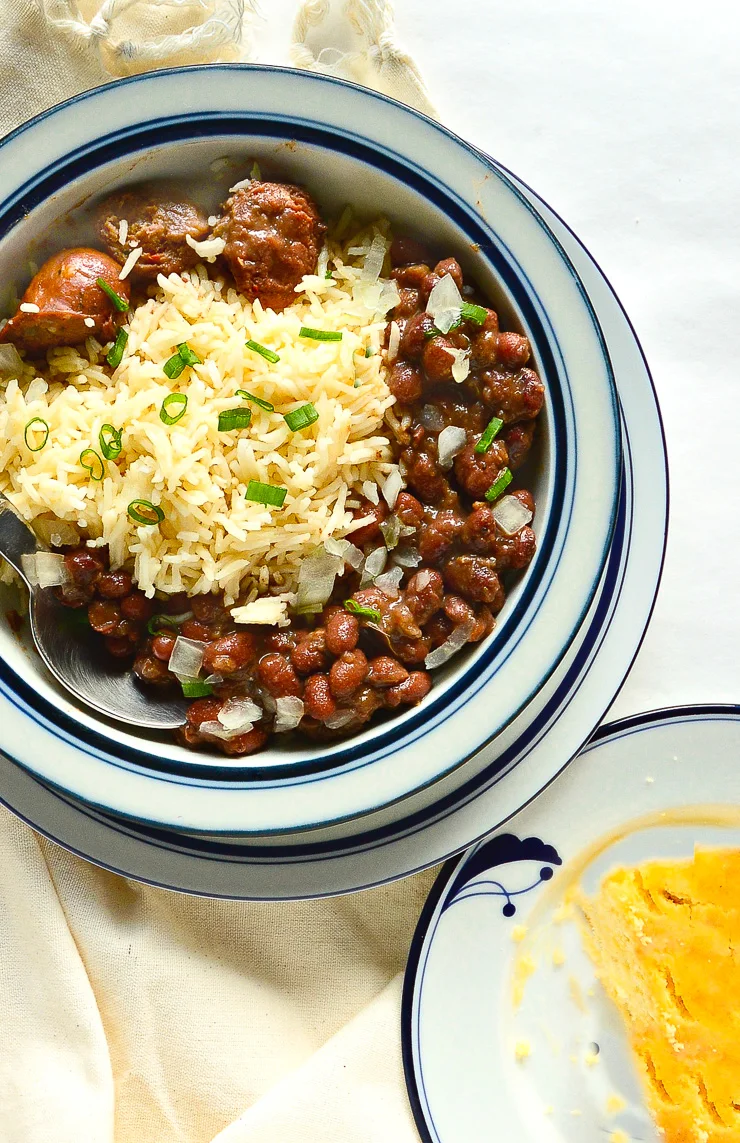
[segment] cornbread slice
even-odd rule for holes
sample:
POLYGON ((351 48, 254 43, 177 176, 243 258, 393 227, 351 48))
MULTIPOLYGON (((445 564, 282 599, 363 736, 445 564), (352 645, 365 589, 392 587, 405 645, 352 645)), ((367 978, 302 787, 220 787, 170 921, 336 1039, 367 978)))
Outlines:
POLYGON ((633 868, 621 868, 606 876, 595 896, 589 897, 579 890, 576 899, 584 917, 584 941, 603 986, 623 1017, 652 1114, 667 1143, 740 1143, 740 864, 740 850, 696 850, 693 860, 650 861, 633 868))

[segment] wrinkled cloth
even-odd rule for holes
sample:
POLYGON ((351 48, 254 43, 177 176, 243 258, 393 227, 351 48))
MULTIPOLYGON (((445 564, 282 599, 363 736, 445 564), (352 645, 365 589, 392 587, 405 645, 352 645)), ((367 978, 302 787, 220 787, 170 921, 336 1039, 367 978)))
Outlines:
MULTIPOLYGON (((260 904, 203 900, 148 887, 98 869, 45 840, 0 807, 0 1143, 323 1143, 410 1143, 417 1138, 405 1093, 400 1054, 400 984, 412 932, 432 880, 430 874, 350 897, 303 903, 260 904)), ((87 88, 151 67, 259 58, 267 22, 249 0, 0 0, 0 132, 87 88)), ((333 71, 430 109, 414 63, 395 45, 390 6, 385 0, 332 4, 311 0, 297 8, 294 33, 277 62, 333 71)))

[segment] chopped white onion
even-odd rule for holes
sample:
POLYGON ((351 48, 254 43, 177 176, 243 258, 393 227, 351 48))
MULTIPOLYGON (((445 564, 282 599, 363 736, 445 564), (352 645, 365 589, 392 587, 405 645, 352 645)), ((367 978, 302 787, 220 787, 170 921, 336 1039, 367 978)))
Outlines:
POLYGON ((315 274, 324 280, 328 268, 329 250, 325 244, 320 251, 318 256, 315 274))
POLYGON ((70 577, 65 564, 63 554, 39 551, 34 554, 21 556, 23 570, 29 583, 33 586, 44 588, 59 586, 68 582, 70 577))
POLYGON ((118 276, 120 281, 126 279, 143 253, 142 246, 136 246, 130 251, 122 268, 118 276))
POLYGON ((360 279, 367 281, 376 282, 378 279, 382 270, 389 243, 380 235, 375 235, 372 241, 369 249, 365 257, 360 279))
POLYGON ((514 535, 523 527, 531 522, 533 514, 515 495, 506 495, 497 501, 493 509, 493 515, 500 528, 508 535, 514 535))
POLYGON ((427 655, 424 662, 427 669, 432 670, 442 665, 448 661, 467 643, 475 625, 475 621, 472 617, 455 627, 446 641, 427 655))
POLYGON ((468 377, 470 370, 470 351, 445 346, 443 350, 453 358, 453 363, 451 369, 453 378, 457 383, 461 383, 468 377))
POLYGON ((383 535, 387 551, 391 551, 397 546, 401 536, 401 523, 397 516, 392 514, 385 520, 380 523, 380 529, 383 535))
POLYGON ((369 554, 366 559, 361 581, 362 588, 375 581, 375 578, 383 572, 387 559, 388 554, 385 547, 378 547, 369 554))
POLYGON ((324 725, 330 729, 340 729, 352 721, 355 716, 353 711, 347 710, 338 710, 324 719, 324 725))
POLYGON ((430 292, 427 304, 426 311, 432 317, 435 327, 443 334, 447 333, 460 318, 463 300, 455 281, 450 274, 445 274, 435 285, 430 292))
POLYGON ((221 725, 228 730, 251 729, 253 723, 259 720, 262 715, 260 707, 251 700, 242 698, 229 698, 218 712, 217 718, 221 725))
POLYGON ((205 678, 205 683, 209 685, 214 686, 221 684, 224 680, 223 676, 216 674, 211 674, 205 678))
POLYGON ((404 574, 401 567, 394 567, 375 578, 375 584, 383 593, 390 597, 394 598, 398 596, 401 582, 404 574))
POLYGON ((129 225, 128 220, 124 219, 119 220, 118 235, 118 241, 121 246, 125 246, 128 236, 129 225))
POLYGON ((227 729, 217 720, 210 720, 201 723, 199 727, 200 733, 225 741, 229 741, 241 735, 246 733, 252 729, 251 724, 235 729, 227 729))
POLYGON ((467 441, 467 434, 465 429, 452 425, 447 425, 440 433, 437 440, 439 466, 445 470, 451 468, 454 458, 465 448, 467 441))
POLYGON ((36 565, 36 554, 23 554, 21 557, 21 564, 24 576, 29 584, 33 587, 38 586, 38 577, 36 565))
POLYGON ((396 501, 400 492, 402 491, 404 483, 399 469, 395 466, 389 473, 382 487, 383 496, 391 511, 395 507, 396 501))
POLYGON ((276 715, 273 730, 278 733, 287 732, 298 726, 304 714, 304 702, 296 696, 285 696, 275 699, 276 715))
POLYGON ((324 541, 324 546, 327 552, 331 555, 339 557, 354 569, 358 571, 364 561, 364 556, 361 550, 345 539, 338 539, 330 537, 324 541))
POLYGON ((332 593, 336 576, 343 570, 343 558, 330 554, 323 545, 301 563, 296 601, 296 608, 299 612, 320 611, 328 601, 332 593))
POLYGON ((420 419, 424 427, 432 431, 438 431, 444 428, 444 419, 440 411, 436 405, 426 404, 421 408, 420 419))
POLYGON ((193 640, 178 636, 168 663, 169 670, 178 677, 193 679, 199 675, 203 662, 203 655, 207 645, 204 641, 193 640))
POLYGON ((249 186, 253 180, 251 177, 237 181, 234 185, 229 188, 229 193, 233 193, 249 186))
POLYGON ((398 305, 401 299, 399 290, 394 280, 390 279, 384 282, 378 300, 376 309, 379 314, 383 315, 398 305))
POLYGON ((23 367, 23 362, 15 346, 11 344, 2 344, 0 347, 0 375, 7 377, 18 377, 23 367))
POLYGON ((389 338, 387 352, 387 359, 389 363, 394 361, 398 355, 401 334, 399 324, 393 320, 390 324, 389 338))
POLYGON ((34 530, 39 538, 45 543, 57 547, 79 544, 80 538, 78 530, 71 524, 65 521, 56 519, 52 520, 37 518, 33 523, 34 530))
POLYGON ((421 561, 421 556, 417 549, 411 544, 401 544, 393 551, 393 562, 403 568, 413 568, 418 566, 421 561))
POLYGON ((414 581, 415 587, 419 590, 426 588, 431 581, 432 577, 431 570, 424 568, 416 576, 414 581))
POLYGON ((206 259, 214 258, 222 253, 226 244, 225 239, 221 238, 212 238, 201 241, 196 241, 190 234, 186 234, 186 242, 196 253, 200 257, 206 259))
POLYGON ((364 497, 376 506, 379 502, 379 494, 377 484, 369 480, 365 480, 362 485, 362 490, 364 497))
POLYGON ((287 604, 285 599, 268 595, 256 599, 248 604, 231 609, 231 616, 235 623, 242 624, 276 625, 280 627, 289 625, 290 621, 287 611, 287 604))

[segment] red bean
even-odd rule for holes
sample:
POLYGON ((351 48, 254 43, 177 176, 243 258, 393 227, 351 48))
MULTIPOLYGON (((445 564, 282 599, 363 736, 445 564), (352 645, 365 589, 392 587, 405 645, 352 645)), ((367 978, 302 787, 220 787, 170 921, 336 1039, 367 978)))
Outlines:
POLYGON ((491 558, 472 555, 461 555, 449 560, 444 569, 445 584, 455 593, 459 594, 469 600, 490 604, 495 612, 499 611, 503 605, 505 596, 501 582, 496 571, 497 561, 491 558))
POLYGON ((368 666, 366 657, 361 650, 357 649, 352 651, 345 652, 332 665, 329 675, 330 687, 333 695, 337 698, 347 698, 356 692, 365 680, 367 674, 368 666))
POLYGON ((404 266, 410 263, 427 261, 428 255, 426 247, 416 240, 406 235, 399 235, 393 238, 390 250, 391 262, 393 266, 404 266))
POLYGON ((165 663, 169 661, 175 645, 175 637, 170 635, 162 634, 154 636, 151 647, 153 655, 159 660, 165 663))
POLYGON ((475 621, 475 613, 473 608, 463 599, 459 596, 451 594, 444 599, 444 611, 446 616, 457 626, 462 624, 471 620, 475 621))
POLYGON ((224 610, 221 597, 213 594, 207 594, 193 597, 187 601, 187 606, 180 610, 192 610, 194 616, 197 621, 208 624, 223 616, 224 610))
POLYGON ((306 681, 304 695, 305 713, 316 720, 323 721, 336 711, 336 705, 330 686, 329 677, 321 672, 309 677, 306 681))
POLYGON ((411 673, 406 680, 389 689, 386 693, 385 699, 386 705, 393 708, 403 705, 414 705, 418 703, 424 698, 431 688, 431 677, 427 672, 417 671, 411 673))
POLYGON ((439 279, 448 274, 452 277, 459 290, 462 290, 464 282, 462 270, 456 259, 450 257, 440 261, 435 265, 433 273, 439 279))
POLYGON ((382 535, 379 525, 388 515, 388 507, 383 499, 379 499, 379 503, 375 505, 369 501, 365 501, 360 509, 355 509, 353 514, 355 519, 364 519, 368 517, 373 517, 368 523, 357 529, 348 533, 348 540, 357 547, 362 547, 367 543, 377 539, 382 535))
POLYGON ((453 381, 452 367, 455 358, 448 350, 455 348, 450 339, 443 336, 433 336, 427 340, 422 353, 421 361, 423 370, 428 380, 433 383, 444 383, 453 381))
POLYGON ((121 621, 121 613, 118 606, 114 602, 95 600, 90 605, 88 609, 88 617, 91 627, 97 632, 104 635, 116 635, 121 621))
POLYGON ((458 481, 468 495, 478 500, 483 498, 502 470, 508 463, 508 454, 504 442, 494 441, 484 453, 477 453, 474 446, 480 438, 476 436, 474 440, 469 440, 462 452, 454 460, 454 470, 458 481))
POLYGON ((105 645, 108 652, 111 656, 118 658, 127 658, 131 656, 135 653, 136 648, 128 639, 121 637, 107 637, 105 640, 105 645))
POLYGON ((395 655, 403 662, 413 665, 423 662, 431 649, 430 641, 426 638, 403 638, 399 639, 394 639, 392 644, 395 655))
MULTIPOLYGON (((161 657, 157 656, 152 645, 152 654, 147 653, 146 649, 139 651, 133 666, 134 673, 144 682, 155 684, 162 684, 172 682, 172 677, 168 672, 166 662, 162 661, 161 657)), ((106 639, 106 645, 110 648, 111 642, 125 642, 122 640, 106 639)))
POLYGON ((97 591, 103 597, 109 599, 116 599, 125 597, 132 591, 132 578, 130 574, 124 571, 109 571, 101 575, 97 581, 97 591))
POLYGON ((135 591, 123 598, 120 605, 122 614, 128 619, 138 622, 143 623, 149 620, 154 613, 155 607, 154 601, 149 599, 141 592, 135 591))
POLYGON ((224 704, 224 700, 217 698, 204 697, 196 700, 189 706, 186 715, 187 720, 189 724, 197 729, 204 722, 213 721, 217 720, 218 715, 224 704))
POLYGON ((285 630, 281 631, 275 631, 265 638, 265 646, 267 650, 282 653, 290 653, 297 643, 297 633, 292 630, 285 630))
POLYGON ((427 344, 428 337, 431 337, 435 327, 433 320, 428 313, 422 312, 409 318, 401 336, 399 348, 399 354, 402 358, 414 361, 420 358, 427 344))
POLYGON ((208 672, 224 676, 233 674, 247 667, 254 659, 256 652, 255 638, 247 632, 232 632, 207 645, 205 649, 202 663, 208 672))
POLYGON ((419 538, 419 551, 423 562, 428 563, 434 562, 447 552, 463 529, 465 520, 455 511, 450 509, 442 509, 431 515, 420 531, 419 538))
POLYGON ((346 651, 352 651, 356 647, 359 636, 359 622, 355 616, 345 611, 339 611, 329 617, 326 626, 326 646, 330 653, 337 656, 346 651))
POLYGON ((180 630, 180 634, 185 638, 206 642, 210 641, 213 637, 213 633, 209 627, 195 619, 190 619, 182 623, 180 630))
POLYGON ((387 379, 388 386, 393 396, 400 402, 404 404, 409 404, 419 399, 423 391, 423 382, 421 373, 418 368, 409 362, 401 360, 394 362, 387 379))
POLYGON ((78 586, 83 587, 89 586, 96 581, 104 569, 104 561, 100 555, 86 548, 79 548, 65 554, 64 561, 65 566, 74 583, 78 586))
POLYGON ((301 697, 303 687, 292 664, 284 655, 277 653, 271 653, 262 657, 259 661, 257 670, 261 683, 275 698, 291 696, 301 697))
POLYGON ((466 547, 482 554, 496 555, 498 540, 498 530, 492 508, 485 504, 479 503, 474 505, 473 510, 466 520, 462 533, 462 541, 466 547))
POLYGON ((268 732, 261 727, 255 726, 250 731, 226 740, 220 739, 213 742, 228 756, 242 756, 253 753, 261 749, 267 743, 269 736, 268 732))
POLYGON ((394 308, 392 314, 394 320, 410 316, 418 312, 420 302, 418 289, 408 286, 401 286, 399 289, 400 300, 394 308))
POLYGON ((440 573, 433 569, 423 568, 412 576, 407 585, 404 594, 406 604, 419 625, 422 626, 442 607, 444 595, 444 586, 443 579, 440 573))
POLYGON ((530 356, 530 345, 527 338, 512 331, 499 333, 497 344, 498 353, 500 362, 508 368, 518 369, 527 364, 530 356))
POLYGON ((395 506, 394 511, 404 526, 417 528, 422 524, 424 516, 424 510, 420 502, 412 495, 405 491, 401 491, 398 495, 395 506))
POLYGON ((308 675, 324 669, 328 660, 326 652, 327 647, 326 634, 324 628, 319 627, 305 634, 298 642, 290 653, 290 661, 297 672, 308 675))
POLYGON ((369 662, 367 681, 374 686, 379 687, 392 686, 402 682, 409 677, 409 673, 403 665, 396 659, 389 656, 378 656, 369 662))

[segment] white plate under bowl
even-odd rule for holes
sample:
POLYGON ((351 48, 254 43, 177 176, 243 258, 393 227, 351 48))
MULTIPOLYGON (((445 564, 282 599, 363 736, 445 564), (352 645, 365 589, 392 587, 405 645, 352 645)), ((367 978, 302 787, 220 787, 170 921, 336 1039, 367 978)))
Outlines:
MULTIPOLYGON (((507 819, 549 783, 587 739, 618 691, 635 654, 648 621, 659 581, 666 533, 667 492, 664 442, 650 377, 632 329, 608 283, 586 251, 557 216, 539 199, 537 203, 571 256, 599 314, 617 376, 623 419, 624 447, 623 495, 616 532, 602 583, 568 661, 560 666, 543 706, 531 723, 517 719, 520 747, 501 762, 491 751, 486 764, 459 767, 456 787, 450 778, 407 800, 395 809, 352 823, 267 846, 202 838, 193 841, 169 831, 152 831, 103 816, 49 790, 10 762, 0 763, 0 788, 5 803, 51 838, 112 870, 170 888, 213 896, 268 899, 319 896, 369 887, 434 863, 463 848, 507 819), (634 498, 634 488, 650 487, 654 495, 634 498)), ((522 192, 535 201, 533 192, 519 183, 522 192)))
POLYGON ((596 979, 574 922, 562 920, 563 891, 577 879, 592 893, 608 869, 649 859, 691 856, 695 845, 740 846, 740 782, 736 762, 740 749, 740 706, 678 708, 651 712, 604 726, 552 789, 510 821, 506 828, 446 865, 431 892, 414 939, 406 975, 403 1011, 403 1044, 407 1083, 417 1123, 424 1143, 452 1143, 504 1139, 509 1143, 592 1143, 621 1131, 629 1139, 658 1143, 660 1138, 645 1108, 622 1023, 596 979), (519 996, 522 957, 535 967, 519 996))
MULTIPOLYGON (((509 724, 551 676, 570 646, 596 589, 607 555, 615 516, 621 439, 611 369, 597 320, 573 267, 547 225, 509 179, 476 151, 432 121, 369 91, 312 74, 267 68, 217 67, 151 74, 94 90, 40 117, 0 143, 0 266, 21 266, 31 240, 87 197, 133 178, 204 170, 212 183, 211 164, 219 155, 238 155, 242 172, 254 158, 309 186, 328 207, 342 200, 407 221, 445 250, 458 251, 480 280, 505 298, 519 325, 529 333, 548 389, 539 498, 537 556, 512 591, 492 639, 438 675, 437 684, 423 705, 335 746, 303 744, 287 750, 276 744, 253 758, 233 760, 187 751, 171 742, 128 734, 79 709, 50 683, 7 631, 0 650, 6 665, 0 680, 0 747, 15 761, 76 798, 118 815, 174 829, 245 835, 283 834, 353 818, 398 801, 451 771, 509 724)), ((211 188, 216 201, 227 188, 211 188)))

